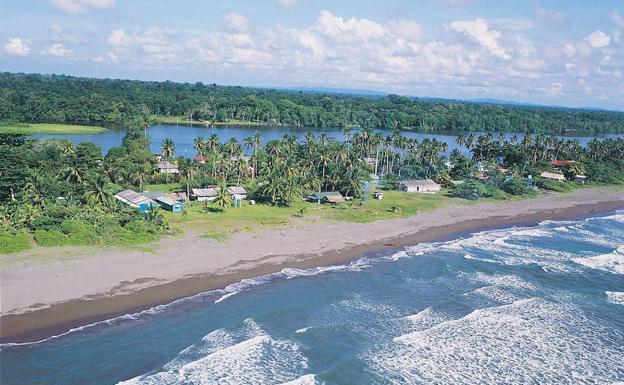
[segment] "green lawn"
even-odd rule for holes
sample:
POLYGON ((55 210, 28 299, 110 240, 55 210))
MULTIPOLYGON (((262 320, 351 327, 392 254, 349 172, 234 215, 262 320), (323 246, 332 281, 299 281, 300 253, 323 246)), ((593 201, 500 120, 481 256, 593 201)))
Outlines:
POLYGON ((14 133, 37 134, 96 134, 108 130, 102 127, 64 124, 58 124, 36 123, 34 124, 20 124, 12 126, 0 126, 0 133, 14 133))
POLYGON ((452 204, 461 204, 468 205, 474 202, 448 196, 445 192, 433 195, 425 194, 410 194, 398 191, 385 191, 383 200, 370 199, 366 204, 360 205, 360 199, 334 206, 305 202, 298 202, 291 207, 282 207, 263 204, 249 205, 249 201, 243 201, 243 208, 227 208, 222 213, 209 203, 206 209, 203 203, 197 202, 187 203, 185 217, 180 213, 174 213, 162 211, 172 227, 182 231, 186 229, 200 230, 201 236, 222 241, 234 232, 259 230, 289 223, 293 219, 313 221, 320 220, 332 220, 363 223, 377 220, 407 217, 422 211, 432 210, 452 204))

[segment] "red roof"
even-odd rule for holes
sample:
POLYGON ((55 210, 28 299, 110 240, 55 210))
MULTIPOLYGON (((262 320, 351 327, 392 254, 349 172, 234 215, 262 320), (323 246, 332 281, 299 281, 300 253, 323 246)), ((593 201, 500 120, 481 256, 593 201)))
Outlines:
POLYGON ((551 165, 559 167, 560 166, 562 166, 574 163, 576 161, 570 160, 556 160, 551 162, 551 165))
POLYGON ((207 157, 202 155, 199 155, 194 158, 194 159, 199 162, 205 162, 207 159, 207 157))

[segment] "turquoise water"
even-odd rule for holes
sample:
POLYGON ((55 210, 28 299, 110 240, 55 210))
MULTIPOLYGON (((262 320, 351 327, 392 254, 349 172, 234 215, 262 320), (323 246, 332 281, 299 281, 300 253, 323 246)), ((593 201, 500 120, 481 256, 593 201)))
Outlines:
POLYGON ((624 380, 624 210, 606 216, 479 232, 448 241, 423 244, 388 253, 368 256, 343 265, 307 270, 289 269, 135 314, 92 325, 40 343, 1 346, 1 384, 311 384, 610 384, 624 380))
MULTIPOLYGON (((274 139, 281 139, 285 134, 293 135, 302 140, 308 131, 316 135, 324 134, 339 141, 343 139, 342 129, 318 129, 314 130, 288 127, 266 127, 232 126, 207 127, 199 126, 155 125, 148 128, 147 133, 151 140, 151 149, 155 154, 160 152, 162 142, 166 138, 173 138, 176 150, 176 156, 192 157, 196 155, 196 151, 193 147, 193 140, 200 136, 207 138, 216 133, 223 143, 234 136, 242 144, 245 138, 254 135, 257 129, 261 133, 263 140, 263 146, 268 141, 274 139)), ((76 143, 88 141, 96 144, 101 147, 105 155, 111 147, 120 146, 125 132, 121 130, 111 130, 99 134, 79 135, 48 135, 44 134, 32 135, 36 138, 64 138, 76 143)), ((457 134, 449 133, 428 133, 409 131, 404 131, 402 135, 421 141, 426 138, 442 141, 448 145, 447 154, 456 148, 466 153, 466 148, 459 147, 456 143, 457 134)), ((594 137, 602 138, 609 137, 615 138, 624 136, 620 134, 607 134, 598 136, 574 137, 565 137, 571 139, 578 139, 583 146, 594 137)), ((390 131, 374 130, 389 135, 390 131)), ((505 133, 506 137, 511 137, 514 133, 505 133)), ((484 134, 476 131, 475 135, 484 134)), ((523 134, 517 134, 520 138, 523 134)))

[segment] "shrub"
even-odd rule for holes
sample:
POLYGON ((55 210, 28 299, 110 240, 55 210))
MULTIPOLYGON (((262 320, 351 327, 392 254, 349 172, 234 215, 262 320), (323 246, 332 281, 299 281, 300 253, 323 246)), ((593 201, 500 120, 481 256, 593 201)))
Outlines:
POLYGON ((502 198, 504 195, 504 193, 495 187, 477 181, 471 180, 459 185, 455 186, 451 192, 451 195, 462 198, 466 199, 475 200, 479 198, 487 197, 502 198))
POLYGON ((34 238, 38 245, 46 247, 59 246, 63 246, 68 244, 67 235, 58 230, 35 230, 34 234, 34 238))
POLYGON ((28 233, 23 231, 14 233, 4 231, 0 233, 0 254, 5 254, 14 253, 32 248, 31 247, 30 237, 28 233))
POLYGON ((502 182, 501 189, 506 192, 513 195, 523 195, 532 193, 533 191, 526 183, 525 181, 518 179, 512 179, 502 182))

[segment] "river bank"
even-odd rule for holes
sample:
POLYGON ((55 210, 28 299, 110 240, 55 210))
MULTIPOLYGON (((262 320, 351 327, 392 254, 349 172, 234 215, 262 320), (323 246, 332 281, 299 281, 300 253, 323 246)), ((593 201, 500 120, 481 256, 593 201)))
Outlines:
POLYGON ((58 334, 78 326, 146 308, 202 292, 224 287, 232 283, 289 268, 306 268, 339 263, 370 253, 450 237, 456 234, 497 227, 536 223, 543 220, 565 219, 611 211, 624 206, 624 190, 612 189, 582 189, 569 194, 552 194, 528 200, 448 207, 415 215, 407 218, 361 223, 327 222, 297 223, 260 233, 239 233, 222 243, 188 234, 183 237, 165 239, 153 245, 154 252, 118 250, 105 250, 68 262, 13 267, 0 273, 1 294, 0 337, 4 341, 31 341, 58 334))

